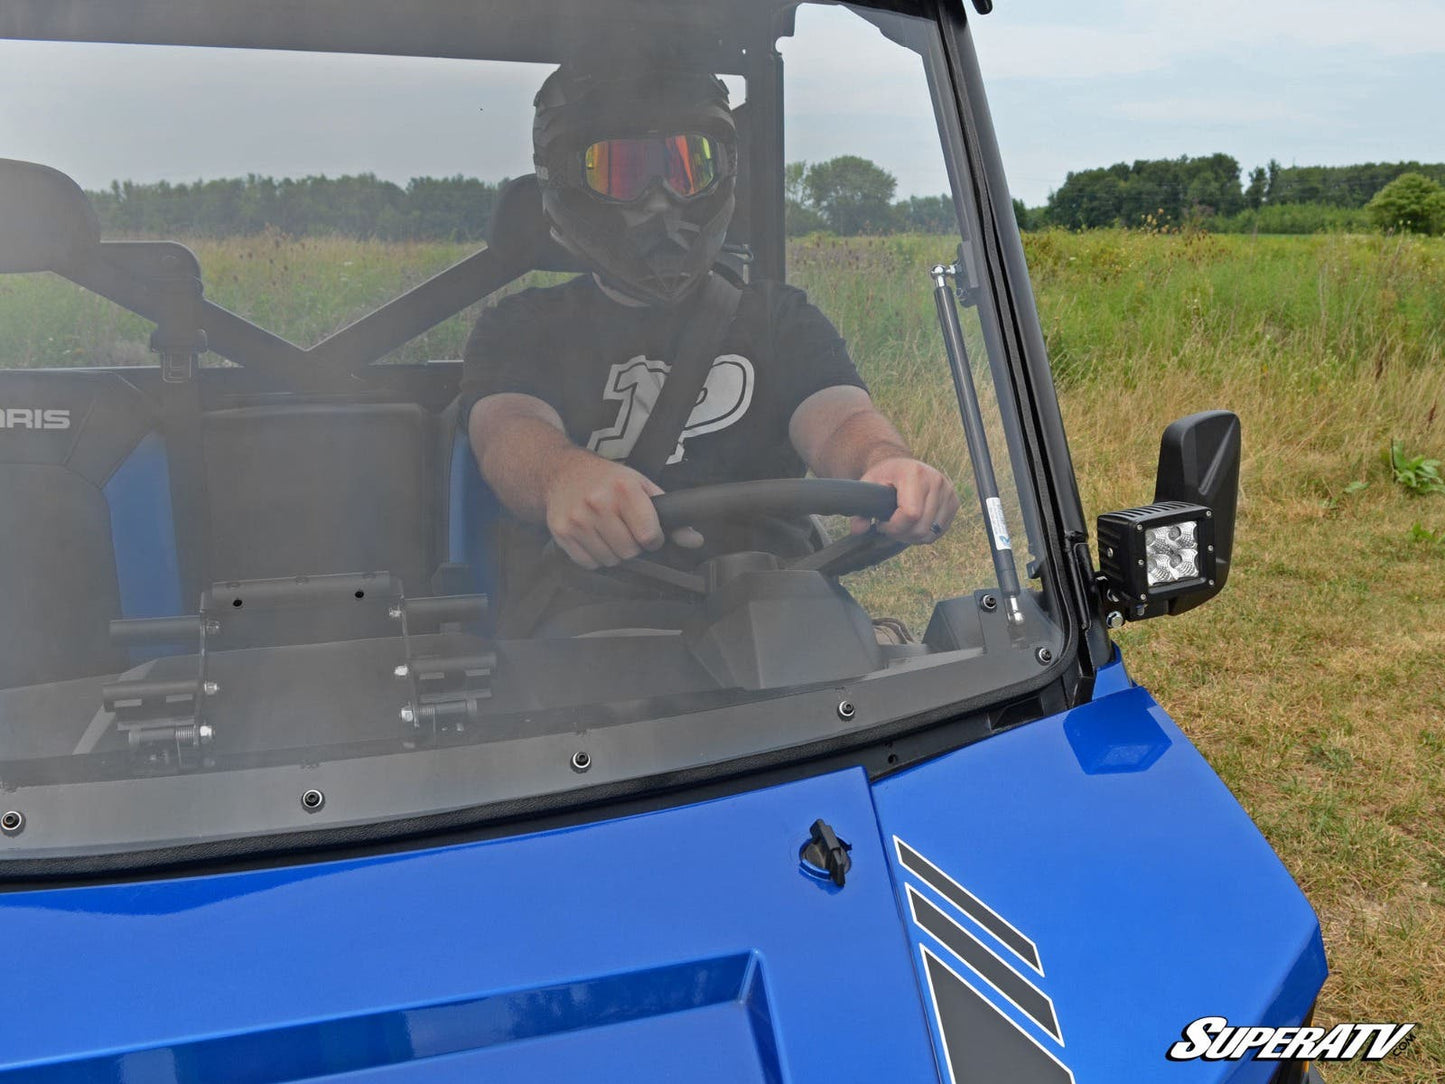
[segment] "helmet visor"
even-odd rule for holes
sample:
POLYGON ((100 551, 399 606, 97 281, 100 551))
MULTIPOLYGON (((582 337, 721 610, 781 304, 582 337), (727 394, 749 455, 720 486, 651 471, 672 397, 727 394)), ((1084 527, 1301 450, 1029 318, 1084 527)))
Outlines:
POLYGON ((676 196, 686 199, 704 194, 716 183, 721 172, 720 145, 702 134, 686 133, 666 136, 604 140, 589 145, 583 153, 583 177, 586 188, 605 198, 626 203, 639 198, 658 182, 666 185, 676 196))

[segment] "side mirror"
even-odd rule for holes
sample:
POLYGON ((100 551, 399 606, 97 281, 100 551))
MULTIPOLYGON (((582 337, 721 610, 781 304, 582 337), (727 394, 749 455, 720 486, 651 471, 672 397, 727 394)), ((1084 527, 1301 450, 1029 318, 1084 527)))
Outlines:
POLYGON ((1109 624, 1188 611, 1215 596, 1226 583, 1231 562, 1241 456, 1240 419, 1229 411, 1210 411, 1183 417, 1166 428, 1161 439, 1154 505, 1105 514, 1098 518, 1101 588, 1109 624))
POLYGON ((94 209, 80 187, 68 176, 48 166, 0 158, 0 273, 62 271, 82 261, 100 242, 100 226, 94 209))

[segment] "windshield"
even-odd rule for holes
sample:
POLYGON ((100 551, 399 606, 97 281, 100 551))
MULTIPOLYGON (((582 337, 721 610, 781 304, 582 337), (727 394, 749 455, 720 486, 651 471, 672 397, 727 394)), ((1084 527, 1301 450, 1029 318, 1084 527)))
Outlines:
MULTIPOLYGON (((17 107, 0 119, 0 687, 0 777, 8 825, 0 859, 118 853, 554 799, 600 787, 643 790, 668 777, 989 704, 1040 676, 1064 644, 1054 596, 1040 576, 1039 508, 1025 481, 1025 442, 986 276, 979 221, 938 26, 920 17, 847 6, 752 0, 676 10, 634 0, 578 5, 507 1, 454 28, 427 16, 396 39, 397 57, 354 27, 320 53, 312 25, 217 28, 197 19, 102 26, 89 35, 132 43, 0 40, 0 89, 17 107)), ((22 4, 0 33, 36 34, 22 4)))

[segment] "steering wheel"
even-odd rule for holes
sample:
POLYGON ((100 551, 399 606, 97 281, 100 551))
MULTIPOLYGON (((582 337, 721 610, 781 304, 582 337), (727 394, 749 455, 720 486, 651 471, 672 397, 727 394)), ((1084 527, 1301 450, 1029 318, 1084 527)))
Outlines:
MULTIPOLYGON (((702 521, 753 516, 801 517, 814 514, 857 516, 885 522, 897 508, 896 491, 890 486, 848 480, 806 478, 764 480, 719 484, 664 494, 652 500, 664 533, 702 521)), ((907 547, 872 531, 849 536, 804 557, 784 561, 782 568, 815 570, 832 577, 876 564, 893 556, 907 547)))
MULTIPOLYGON (((883 521, 891 517, 897 506, 896 491, 890 486, 846 480, 806 478, 800 479, 772 479, 710 485, 663 494, 652 499, 664 533, 705 520, 758 516, 800 517, 810 515, 848 515, 883 521)), ((812 570, 832 578, 870 567, 897 555, 907 546, 872 530, 843 538, 803 557, 781 560, 778 567, 785 570, 812 570)), ((619 579, 643 581, 687 594, 705 596, 710 592, 704 576, 639 556, 594 572, 619 579)), ((520 601, 513 619, 507 622, 510 636, 527 636, 536 625, 552 596, 545 576, 520 601)), ((571 563, 554 541, 549 540, 543 552, 552 561, 571 563)))

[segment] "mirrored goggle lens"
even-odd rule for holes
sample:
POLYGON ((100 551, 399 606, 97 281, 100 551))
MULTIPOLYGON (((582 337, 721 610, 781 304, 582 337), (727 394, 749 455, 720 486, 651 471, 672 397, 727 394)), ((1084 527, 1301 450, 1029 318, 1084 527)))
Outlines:
POLYGON ((663 181, 678 197, 687 198, 702 194, 716 182, 720 169, 718 145, 706 136, 695 134, 680 134, 666 137, 607 140, 592 144, 584 153, 584 180, 589 189, 607 198, 624 202, 639 198, 656 181, 663 181))

